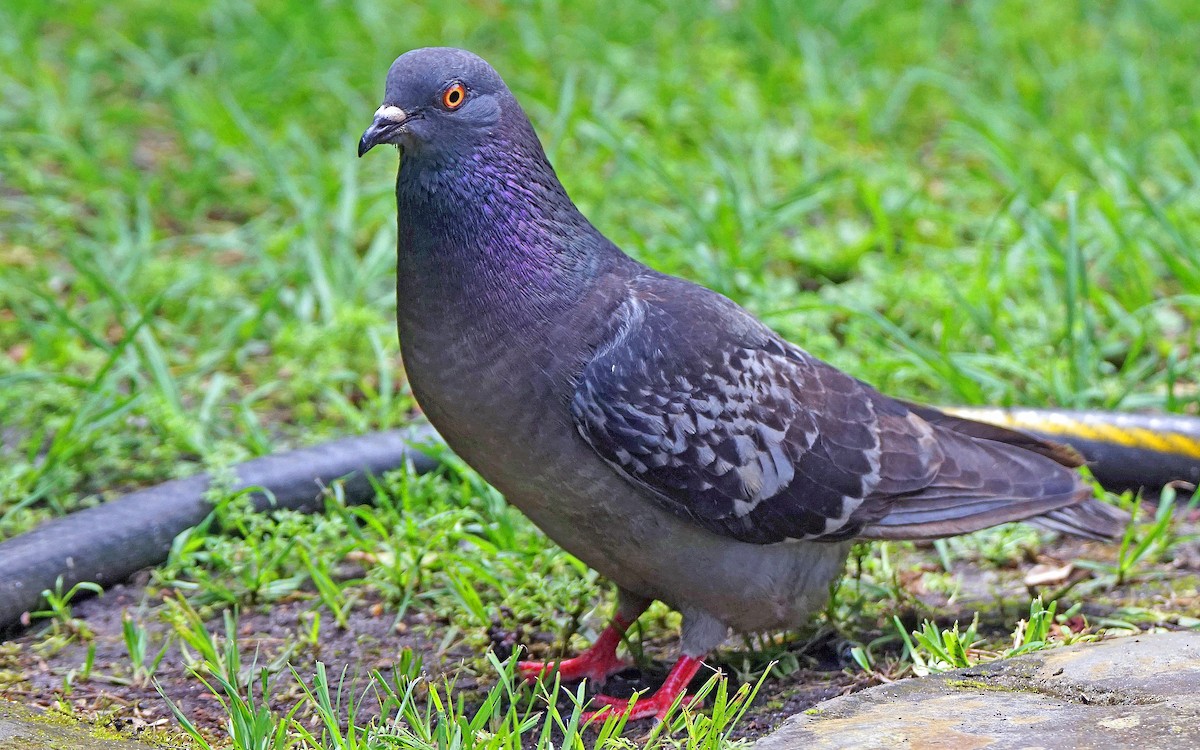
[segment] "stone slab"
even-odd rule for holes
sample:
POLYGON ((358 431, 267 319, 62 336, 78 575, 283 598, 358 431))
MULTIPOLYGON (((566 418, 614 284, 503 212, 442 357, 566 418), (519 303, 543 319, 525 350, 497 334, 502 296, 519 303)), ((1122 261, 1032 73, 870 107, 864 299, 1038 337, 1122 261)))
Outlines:
POLYGON ((1200 633, 1190 631, 1128 637, 1041 652, 929 677, 907 680, 832 699, 787 720, 776 732, 756 742, 753 750, 878 748, 924 750, 1031 750, 1104 749, 1125 747, 1175 749, 1200 746, 1200 633))

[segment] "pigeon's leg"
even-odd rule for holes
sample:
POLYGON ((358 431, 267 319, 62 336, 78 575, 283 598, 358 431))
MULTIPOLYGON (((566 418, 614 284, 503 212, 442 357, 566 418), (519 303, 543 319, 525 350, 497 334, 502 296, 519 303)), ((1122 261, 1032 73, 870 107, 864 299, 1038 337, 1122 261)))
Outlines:
POLYGON ((608 676, 626 667, 626 662, 617 657, 616 651, 626 631, 648 607, 652 601, 618 588, 618 603, 612 622, 604 630, 590 648, 577 656, 559 661, 522 661, 517 665, 522 677, 529 681, 558 672, 563 681, 573 681, 586 678, 593 684, 602 684, 608 676))
MULTIPOLYGON (((593 696, 593 700, 605 707, 593 712, 589 712, 584 715, 585 722, 598 717, 604 719, 614 711, 624 712, 628 721, 653 717, 662 720, 675 702, 686 689, 703 664, 702 658, 717 647, 728 636, 728 627, 708 614, 694 610, 683 610, 683 621, 681 641, 682 653, 660 688, 648 698, 640 698, 630 706, 629 700, 602 695, 593 696)), ((684 696, 684 702, 690 700, 684 696)))

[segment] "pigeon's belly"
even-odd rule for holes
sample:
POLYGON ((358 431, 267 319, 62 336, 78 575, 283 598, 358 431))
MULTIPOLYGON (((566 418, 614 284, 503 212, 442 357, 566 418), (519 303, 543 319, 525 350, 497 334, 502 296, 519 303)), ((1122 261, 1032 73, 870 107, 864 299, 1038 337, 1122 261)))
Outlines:
POLYGON ((415 330, 402 331, 402 347, 410 384, 426 415, 452 448, 557 543, 621 587, 681 609, 703 611, 741 632, 800 626, 825 604, 830 583, 840 572, 850 544, 787 543, 756 546, 713 534, 667 511, 617 474, 579 437, 569 413, 561 363, 555 362, 555 351, 513 347, 439 346, 435 342, 462 341, 461 337, 422 336, 415 330))
MULTIPOLYGON (((488 479, 560 545, 617 584, 633 592, 664 601, 679 611, 702 610, 736 630, 747 632, 796 627, 805 624, 826 602, 831 581, 840 573, 850 545, 803 542, 768 545, 753 545, 716 535, 664 509, 619 477, 584 446, 587 451, 568 450, 549 480, 532 485, 496 466, 488 479), (563 513, 565 507, 579 510, 563 513)), ((542 456, 546 463, 555 458, 542 456)))

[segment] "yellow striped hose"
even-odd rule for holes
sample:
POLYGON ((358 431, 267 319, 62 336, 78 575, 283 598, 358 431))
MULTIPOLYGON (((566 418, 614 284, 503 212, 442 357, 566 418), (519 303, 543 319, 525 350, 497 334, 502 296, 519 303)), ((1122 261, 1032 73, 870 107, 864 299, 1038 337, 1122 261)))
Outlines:
POLYGON ((1174 415, 1021 408, 959 407, 943 407, 943 411, 959 417, 1024 431, 1046 439, 1068 444, 1080 451, 1088 460, 1093 475, 1107 488, 1118 490, 1141 487, 1157 488, 1176 480, 1200 485, 1200 418, 1174 415))

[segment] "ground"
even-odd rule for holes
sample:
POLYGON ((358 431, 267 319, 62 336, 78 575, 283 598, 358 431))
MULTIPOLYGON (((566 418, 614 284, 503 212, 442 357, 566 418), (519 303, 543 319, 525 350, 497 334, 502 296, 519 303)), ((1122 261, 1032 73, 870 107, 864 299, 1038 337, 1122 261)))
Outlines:
MULTIPOLYGON (((1056 596, 1060 611, 1048 624, 1047 646, 1153 630, 1191 629, 1200 623, 1200 539, 1196 524, 1180 517, 1171 533, 1118 584, 1119 552, 1112 547, 1015 529, 1021 561, 992 562, 965 547, 948 548, 950 572, 932 545, 889 544, 892 571, 901 579, 889 581, 877 558, 852 562, 831 611, 809 631, 745 643, 731 640, 711 662, 736 684, 756 684, 768 662, 779 662, 740 721, 727 732, 727 741, 762 736, 819 701, 918 673, 965 665, 937 663, 937 653, 924 643, 907 648, 890 618, 897 615, 908 633, 929 617, 942 629, 975 622, 968 663, 990 659, 1018 644, 1031 595, 1056 596), (866 671, 850 652, 868 645, 871 669, 866 671), (1097 570, 1064 569, 1071 562, 1097 563, 1097 570), (879 602, 878 592, 892 586, 890 594, 879 602)), ((307 637, 316 612, 325 623, 336 619, 315 591, 302 589, 269 605, 245 606, 235 621, 214 617, 205 623, 215 655, 201 671, 224 659, 223 634, 234 632, 241 656, 238 667, 248 696, 257 688, 256 669, 265 667, 271 675, 264 706, 279 717, 298 707, 295 719, 314 728, 322 718, 315 701, 306 698, 302 684, 311 686, 318 661, 330 669, 330 692, 342 722, 379 727, 399 709, 377 687, 386 683, 402 694, 410 676, 424 674, 429 686, 452 682, 468 713, 482 704, 499 679, 481 652, 486 646, 504 660, 519 643, 541 657, 558 654, 562 638, 502 607, 494 622, 473 632, 455 632, 455 617, 411 611, 400 618, 386 601, 363 598, 344 611, 344 626, 323 627, 318 638, 307 637)), ((222 691, 200 681, 186 665, 204 663, 201 646, 185 637, 191 617, 202 616, 146 573, 140 580, 78 603, 67 621, 31 630, 7 643, 0 657, 0 698, 69 711, 109 729, 159 742, 182 737, 160 690, 206 736, 219 737, 230 717, 222 691), (151 680, 133 670, 125 623, 130 614, 145 628, 151 658, 164 643, 166 651, 151 680)), ((608 689, 618 695, 656 686, 673 657, 674 624, 669 614, 659 609, 647 616, 641 640, 642 663, 612 678, 608 689)), ((646 736, 653 725, 643 721, 627 729, 627 737, 646 736)), ((599 628, 599 613, 586 616, 579 630, 599 628)), ((349 580, 363 573, 349 566, 336 575, 349 580)), ((574 704, 564 697, 559 710, 569 714, 574 704)), ((418 700, 427 708, 428 693, 418 700)))
MULTIPOLYGON (((468 47, 495 63, 527 110, 569 192, 593 222, 636 258, 734 297, 792 341, 891 394, 928 403, 1053 406, 1200 414, 1200 148, 1194 56, 1200 33, 1192 0, 1094 3, 687 0, 683 2, 310 2, 93 0, 65 4, 18 0, 0 4, 0 498, 0 540, 128 490, 323 439, 404 425, 417 417, 394 336, 394 159, 355 159, 355 143, 379 104, 386 67, 403 50, 436 43, 468 47)), ((260 728, 285 727, 283 744, 352 747, 360 741, 309 739, 275 709, 203 700, 187 664, 246 698, 258 627, 283 639, 310 691, 301 707, 328 719, 312 677, 317 657, 333 676, 359 667, 355 651, 326 646, 375 633, 378 664, 414 652, 432 673, 462 667, 463 712, 506 684, 482 653, 491 642, 580 649, 604 623, 606 586, 546 540, 465 467, 453 465, 430 478, 389 476, 374 505, 347 509, 332 487, 325 514, 252 518, 216 491, 217 522, 180 537, 169 561, 138 585, 86 603, 55 591, 25 633, 0 645, 0 691, 89 709, 101 688, 139 701, 151 723, 167 716, 152 680, 183 702, 179 715, 211 733, 223 712, 247 718, 235 747, 260 728), (221 634, 236 609, 242 652, 235 661, 221 634), (173 644, 155 664, 163 633, 173 644)), ((809 659, 787 650, 754 710, 773 712, 842 689, 947 663, 990 655, 955 651, 978 608, 980 649, 1002 653, 1034 601, 1023 578, 1038 575, 1057 643, 1100 628, 1189 627, 1195 616, 1191 530, 1146 520, 1119 554, 1013 528, 928 547, 864 546, 829 613, 809 659)), ((496 746, 517 735, 536 743, 517 711, 494 707, 508 730, 410 713, 403 724, 419 734, 434 724, 496 746)), ((658 609, 648 617, 646 650, 660 667, 670 657, 675 615, 658 609)), ((728 672, 753 685, 776 648, 756 640, 746 658, 725 650, 728 672)), ((682 736, 737 734, 764 715, 733 723, 713 693, 710 729, 691 723, 682 736)), ((278 692, 292 677, 262 649, 278 692)))

